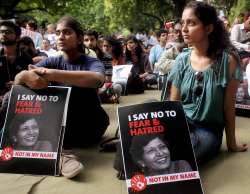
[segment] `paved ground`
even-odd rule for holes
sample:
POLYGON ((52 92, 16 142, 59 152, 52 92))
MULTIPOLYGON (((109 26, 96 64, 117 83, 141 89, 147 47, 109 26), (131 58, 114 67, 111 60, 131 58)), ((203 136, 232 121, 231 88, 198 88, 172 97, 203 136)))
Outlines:
MULTIPOLYGON (((32 176, 26 175, 2 174, 0 176, 0 194, 127 194, 125 181, 119 181, 116 177, 116 173, 113 167, 114 153, 105 153, 99 152, 99 147, 97 147, 79 150, 76 150, 81 160, 85 165, 86 169, 74 180, 68 180, 63 177, 32 176)), ((249 163, 250 156, 249 152, 241 153, 227 153, 224 142, 219 157, 207 164, 207 165, 200 168, 200 172, 205 194, 245 194, 249 193, 250 187, 250 161, 249 163)), ((114 134, 117 127, 117 116, 116 114, 117 106, 121 106, 127 104, 132 104, 142 102, 149 99, 159 99, 160 92, 156 90, 152 90, 140 95, 134 95, 122 97, 121 103, 113 105, 109 104, 104 106, 111 118, 111 123, 105 136, 105 138, 112 137, 114 134)), ((240 141, 248 143, 250 146, 250 118, 237 117, 236 123, 237 127, 237 136, 240 141)))

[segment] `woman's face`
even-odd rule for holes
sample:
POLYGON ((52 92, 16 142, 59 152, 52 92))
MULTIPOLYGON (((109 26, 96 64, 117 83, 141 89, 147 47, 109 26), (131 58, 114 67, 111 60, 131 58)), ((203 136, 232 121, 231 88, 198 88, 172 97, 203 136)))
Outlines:
POLYGON ((130 51, 135 51, 135 49, 137 45, 134 41, 130 40, 128 40, 127 43, 127 49, 130 51))
POLYGON ((69 27, 63 22, 58 24, 56 30, 56 34, 57 46, 58 50, 65 51, 65 52, 73 50, 77 50, 78 48, 78 46, 81 42, 81 40, 77 35, 73 29, 69 27))
POLYGON ((182 15, 182 34, 184 41, 186 44, 190 44, 194 46, 203 42, 204 41, 208 41, 208 34, 206 30, 206 29, 202 23, 194 13, 193 9, 189 8, 185 8, 182 15))
POLYGON ((111 55, 112 53, 112 47, 109 43, 108 41, 104 40, 102 46, 102 50, 103 52, 111 55))
POLYGON ((17 133, 17 142, 19 146, 27 147, 34 146, 38 140, 39 132, 39 127, 36 120, 35 119, 32 119, 28 120, 22 124, 21 124, 17 133))
POLYGON ((169 150, 165 143, 159 138, 157 137, 149 142, 143 149, 143 160, 145 164, 146 167, 150 170, 156 171, 163 170, 170 167, 171 159, 169 150))
POLYGON ((47 40, 43 40, 42 43, 42 49, 46 51, 48 51, 50 48, 50 42, 47 40))

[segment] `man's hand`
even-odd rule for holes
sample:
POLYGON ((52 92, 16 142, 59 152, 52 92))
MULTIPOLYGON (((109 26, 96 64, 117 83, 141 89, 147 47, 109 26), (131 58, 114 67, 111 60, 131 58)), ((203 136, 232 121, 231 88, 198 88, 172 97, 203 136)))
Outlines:
POLYGON ((46 88, 48 85, 48 81, 42 77, 42 76, 38 74, 33 70, 28 70, 30 71, 23 71, 16 75, 15 79, 14 84, 24 84, 33 89, 39 89, 46 88))
POLYGON ((42 77, 44 79, 48 81, 46 82, 52 81, 52 80, 48 79, 52 77, 49 75, 53 74, 54 70, 55 71, 54 69, 50 69, 42 67, 37 67, 33 65, 29 65, 29 70, 33 71, 34 72, 38 75, 42 77))
POLYGON ((46 56, 36 56, 38 57, 34 57, 32 58, 33 64, 35 64, 47 58, 46 56))

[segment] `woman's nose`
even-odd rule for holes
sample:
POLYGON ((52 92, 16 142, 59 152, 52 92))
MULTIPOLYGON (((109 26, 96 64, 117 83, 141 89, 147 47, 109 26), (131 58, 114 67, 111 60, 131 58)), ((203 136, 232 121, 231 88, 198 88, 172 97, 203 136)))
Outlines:
POLYGON ((156 151, 156 155, 159 156, 163 155, 164 154, 162 150, 158 149, 156 151))
POLYGON ((28 130, 28 133, 33 133, 33 129, 32 128, 28 128, 27 132, 28 130))
POLYGON ((64 36, 65 36, 63 32, 61 32, 59 33, 57 38, 60 39, 64 38, 64 36))
POLYGON ((184 24, 182 26, 182 32, 187 32, 188 28, 187 30, 187 26, 188 25, 184 24))

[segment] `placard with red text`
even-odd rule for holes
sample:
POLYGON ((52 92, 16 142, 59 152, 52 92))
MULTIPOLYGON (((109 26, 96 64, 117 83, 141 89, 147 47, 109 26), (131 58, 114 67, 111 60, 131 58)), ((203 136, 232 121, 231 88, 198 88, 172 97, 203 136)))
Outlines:
POLYGON ((120 136, 126 181, 129 194, 160 194, 164 193, 171 194, 175 194, 179 193, 186 194, 203 194, 203 191, 190 137, 189 131, 183 108, 180 102, 165 101, 163 102, 153 102, 120 107, 118 109, 120 136))
POLYGON ((48 175, 59 175, 59 163, 65 127, 66 125, 67 109, 71 88, 65 87, 49 87, 45 89, 37 90, 32 90, 26 87, 17 85, 19 86, 13 86, 9 97, 8 108, 6 115, 5 122, 1 135, 0 148, 0 172, 7 173, 29 174, 48 175))

